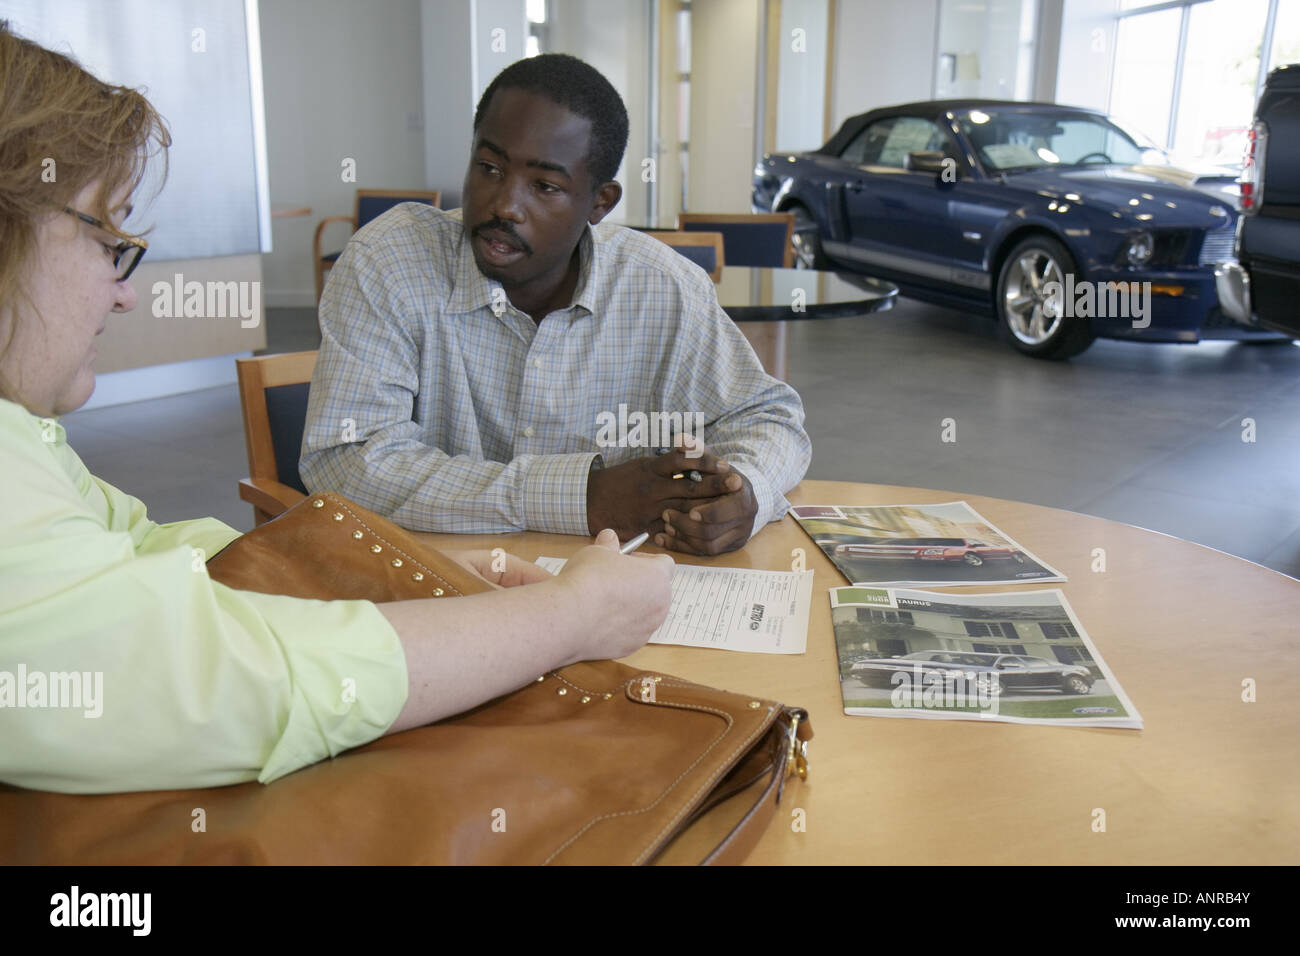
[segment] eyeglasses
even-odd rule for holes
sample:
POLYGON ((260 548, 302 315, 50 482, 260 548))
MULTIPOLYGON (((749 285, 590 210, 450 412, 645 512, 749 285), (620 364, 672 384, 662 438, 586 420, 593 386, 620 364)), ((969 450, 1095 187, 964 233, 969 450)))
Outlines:
POLYGON ((69 207, 65 207, 64 212, 120 240, 118 244, 111 247, 113 251, 113 261, 119 283, 127 279, 136 268, 148 247, 147 241, 138 238, 130 237, 105 222, 69 207))

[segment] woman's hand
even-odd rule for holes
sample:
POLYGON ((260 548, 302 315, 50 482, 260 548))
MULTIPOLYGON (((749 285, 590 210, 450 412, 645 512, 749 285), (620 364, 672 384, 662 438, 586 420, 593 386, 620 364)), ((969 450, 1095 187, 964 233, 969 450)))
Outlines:
POLYGON ((664 621, 668 612, 671 594, 671 580, 675 563, 669 555, 619 554, 619 539, 613 530, 605 529, 598 534, 594 544, 585 547, 569 558, 556 580, 573 594, 572 607, 578 608, 575 624, 588 639, 580 649, 580 659, 620 658, 638 650, 664 621))
POLYGON ((580 661, 623 657, 641 648, 666 617, 671 594, 672 558, 666 555, 620 554, 617 536, 608 529, 574 555, 557 577, 507 554, 504 571, 492 571, 493 551, 470 551, 452 555, 458 563, 496 585, 495 591, 456 598, 408 600, 376 605, 401 640, 409 679, 408 700, 387 733, 394 733, 457 714, 516 689, 555 668, 580 661))

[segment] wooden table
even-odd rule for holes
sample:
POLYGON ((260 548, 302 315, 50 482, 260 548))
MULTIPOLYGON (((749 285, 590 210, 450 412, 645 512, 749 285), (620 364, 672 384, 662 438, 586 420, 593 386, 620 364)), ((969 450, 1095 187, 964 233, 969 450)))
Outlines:
MULTIPOLYGON (((742 550, 712 560, 675 556, 683 562, 786 570, 800 547, 815 578, 807 653, 796 657, 649 645, 626 660, 633 665, 808 708, 814 730, 807 783, 790 782, 774 822, 749 860, 765 864, 1300 864, 1300 582, 1266 568, 1186 541, 1103 519, 1000 499, 894 486, 806 481, 787 496, 795 504, 909 504, 963 499, 1022 545, 1057 567, 1070 579, 1061 586, 1095 644, 1144 718, 1144 731, 844 716, 826 589, 847 583, 790 516, 768 526, 742 550), (806 812, 806 831, 796 833, 791 824, 796 807, 806 812), (1257 701, 1244 703, 1242 681, 1255 680, 1257 701), (1092 572, 1096 548, 1105 549, 1106 572, 1092 572), (1105 810, 1106 832, 1092 829, 1097 808, 1105 810)), ((426 535, 431 544, 446 548, 503 547, 524 557, 568 556, 586 541, 576 537, 522 532, 514 535, 426 535)))

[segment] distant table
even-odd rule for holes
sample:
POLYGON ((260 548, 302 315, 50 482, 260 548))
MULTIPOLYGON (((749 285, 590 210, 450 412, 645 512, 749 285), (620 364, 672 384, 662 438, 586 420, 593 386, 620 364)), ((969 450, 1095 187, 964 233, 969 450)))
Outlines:
POLYGON ((313 210, 309 207, 272 207, 271 214, 272 219, 292 218, 310 216, 313 210))
MULTIPOLYGON (((847 582, 790 516, 768 526, 739 551, 712 559, 674 556, 682 563, 788 570, 793 548, 802 548, 815 578, 807 652, 802 655, 769 655, 652 644, 626 659, 633 666, 807 708, 813 728, 807 782, 790 781, 775 818, 749 860, 761 864, 1300 864, 1300 759, 1300 644, 1296 622, 1300 582, 1266 568, 1187 541, 1095 517, 1007 500, 916 488, 807 480, 786 496, 795 504, 912 504, 964 499, 1009 535, 1069 576, 1066 584, 977 588, 993 592, 1060 587, 1146 723, 1144 731, 844 715, 827 589, 847 582), (795 807, 807 813, 804 833, 790 826, 795 807), (1256 701, 1242 701, 1242 681, 1255 680, 1256 701), (1106 572, 1093 572, 1096 548, 1105 549, 1106 572), (1105 810, 1106 832, 1093 831, 1094 810, 1105 810)), ((512 535, 420 535, 436 548, 505 548, 530 560, 544 554, 567 558, 587 541, 575 536, 523 533, 512 535)))
POLYGON ((839 276, 855 287, 853 293, 836 295, 825 292, 822 279, 832 273, 798 269, 745 267, 725 267, 717 289, 720 304, 747 337, 770 375, 785 380, 787 376, 787 322, 858 316, 891 309, 898 295, 898 288, 887 281, 854 275, 839 276))

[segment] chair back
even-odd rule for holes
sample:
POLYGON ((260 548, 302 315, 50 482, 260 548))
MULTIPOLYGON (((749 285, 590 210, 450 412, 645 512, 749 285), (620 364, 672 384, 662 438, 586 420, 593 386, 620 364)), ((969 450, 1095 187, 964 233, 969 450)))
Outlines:
POLYGON ((357 190, 354 222, 358 230, 396 205, 407 202, 419 202, 435 208, 440 207, 440 191, 364 190, 357 190))
POLYGON ((277 500, 282 509, 307 492, 299 474, 298 468, 311 380, 318 354, 315 350, 237 359, 237 369, 250 475, 241 485, 241 497, 253 503, 260 521, 277 513, 275 500, 269 504, 262 496, 251 497, 244 485, 259 486, 277 500))
POLYGON ((672 232, 646 231, 645 234, 669 245, 686 258, 703 268, 715 283, 720 282, 723 268, 725 263, 723 234, 716 232, 672 232))
POLYGON ((306 494, 307 490, 300 477, 298 467, 307 410, 310 382, 270 386, 264 390, 267 414, 277 477, 281 482, 306 494))
POLYGON ((728 214, 680 213, 678 219, 678 230, 692 232, 718 232, 723 236, 727 265, 778 268, 791 268, 794 263, 794 251, 792 241, 794 229, 794 214, 788 213, 728 214))

